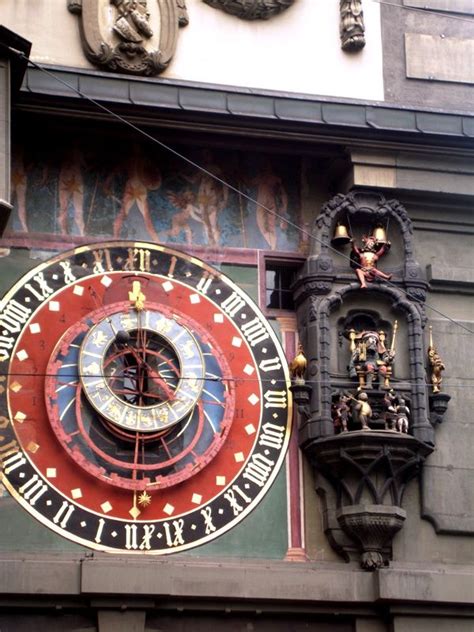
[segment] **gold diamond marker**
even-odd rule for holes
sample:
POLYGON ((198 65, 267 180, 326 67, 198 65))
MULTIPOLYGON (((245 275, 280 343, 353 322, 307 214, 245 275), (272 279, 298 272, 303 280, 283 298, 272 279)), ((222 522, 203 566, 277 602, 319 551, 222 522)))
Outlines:
POLYGON ((138 508, 138 507, 133 506, 131 510, 130 508, 129 514, 135 519, 139 516, 141 512, 138 508))
POLYGON ((10 389, 15 393, 21 390, 22 386, 19 382, 15 381, 10 385, 10 389))
POLYGON ((27 449, 29 451, 32 453, 36 453, 39 449, 41 447, 36 443, 32 441, 28 444, 27 449))

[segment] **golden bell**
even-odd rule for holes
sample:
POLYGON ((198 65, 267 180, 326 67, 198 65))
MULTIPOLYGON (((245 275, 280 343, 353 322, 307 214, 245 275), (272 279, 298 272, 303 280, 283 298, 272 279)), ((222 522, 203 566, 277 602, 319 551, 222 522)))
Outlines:
POLYGON ((373 235, 372 235, 375 241, 380 244, 385 244, 387 243, 387 239, 386 232, 384 228, 380 226, 379 226, 374 229, 373 235))
POLYGON ((330 243, 335 246, 341 246, 346 244, 350 242, 350 237, 348 233, 347 227, 343 224, 337 224, 335 230, 333 238, 330 243))

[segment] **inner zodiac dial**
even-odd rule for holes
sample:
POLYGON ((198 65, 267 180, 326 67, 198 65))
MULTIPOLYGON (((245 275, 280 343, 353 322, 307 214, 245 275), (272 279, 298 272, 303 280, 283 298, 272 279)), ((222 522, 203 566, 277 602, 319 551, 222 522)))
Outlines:
POLYGON ((5 297, 0 312, 0 367, 9 377, 0 401, 9 416, 4 418, 0 443, 3 484, 27 511, 53 530, 74 541, 103 551, 160 554, 187 549, 211 540, 235 525, 257 505, 272 483, 282 463, 289 436, 291 419, 286 363, 272 329, 252 302, 232 281, 203 262, 173 250, 147 243, 115 242, 80 248, 56 257, 28 273, 5 297))

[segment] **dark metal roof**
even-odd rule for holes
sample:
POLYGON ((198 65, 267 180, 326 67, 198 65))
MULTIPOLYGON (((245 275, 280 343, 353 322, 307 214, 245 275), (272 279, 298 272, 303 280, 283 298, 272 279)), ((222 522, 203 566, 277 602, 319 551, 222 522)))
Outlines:
MULTIPOLYGON (((467 139, 474 137, 474 114, 396 106, 378 102, 370 102, 286 93, 280 93, 164 79, 133 78, 97 72, 47 66, 47 70, 80 92, 103 103, 117 103, 129 108, 145 109, 155 115, 164 112, 185 115, 189 117, 205 114, 235 122, 235 119, 260 121, 270 127, 274 126, 283 127, 297 124, 307 132, 316 128, 340 128, 363 131, 376 130, 380 132, 416 135, 421 143, 434 136, 467 139)), ((85 101, 75 92, 59 82, 51 75, 30 67, 27 72, 22 89, 24 99, 50 97, 73 99, 75 108, 79 99, 85 106, 85 101)))

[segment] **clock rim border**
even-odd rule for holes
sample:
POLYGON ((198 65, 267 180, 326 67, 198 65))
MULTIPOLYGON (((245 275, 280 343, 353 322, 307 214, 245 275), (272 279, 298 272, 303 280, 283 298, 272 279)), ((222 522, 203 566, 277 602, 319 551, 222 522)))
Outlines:
MULTIPOLYGON (((243 290, 228 276, 204 261, 178 249, 151 242, 128 240, 107 240, 94 242, 65 250, 56 254, 27 271, 10 287, 0 300, 2 308, 20 289, 37 274, 58 263, 72 258, 77 255, 99 249, 128 248, 148 248, 185 260, 219 278, 231 289, 244 297, 252 312, 261 318, 280 359, 287 395, 286 427, 281 450, 269 478, 247 506, 217 531, 192 542, 165 549, 145 550, 129 550, 122 548, 114 548, 94 543, 57 526, 22 497, 11 484, 1 468, 0 471, 0 482, 8 489, 9 493, 22 508, 49 529, 69 541, 87 548, 116 555, 130 555, 161 556, 191 550, 215 540, 239 524, 258 507, 272 487, 282 470, 295 424, 292 399, 290 391, 291 382, 288 365, 283 347, 273 328, 254 299, 243 290)), ((22 326, 13 346, 7 366, 9 367, 17 348, 18 340, 41 306, 48 303, 55 294, 68 286, 64 285, 40 303, 22 326)), ((130 520, 114 517, 118 522, 137 524, 164 523, 166 519, 151 521, 130 520)), ((206 503, 192 510, 195 511, 223 495, 232 483, 229 483, 206 503)), ((16 436, 8 393, 6 398, 9 421, 14 436, 16 436)), ((92 273, 84 278, 105 275, 109 272, 124 272, 122 269, 92 273)), ((21 444, 19 451, 25 455, 32 467, 38 470, 21 444)), ((91 514, 102 517, 106 520, 111 518, 87 508, 83 508, 91 514)), ((73 505, 79 504, 63 495, 61 490, 54 490, 73 505)), ((187 512, 168 518, 172 520, 192 512, 187 512)), ((192 287, 179 279, 174 280, 188 287, 192 287)), ((225 315, 236 325, 232 316, 225 315)), ((201 292, 207 299, 213 302, 206 294, 201 292)), ((244 337, 246 346, 250 346, 244 337)), ((44 481, 43 474, 38 472, 44 481)), ((150 272, 142 274, 155 274, 150 272)))

